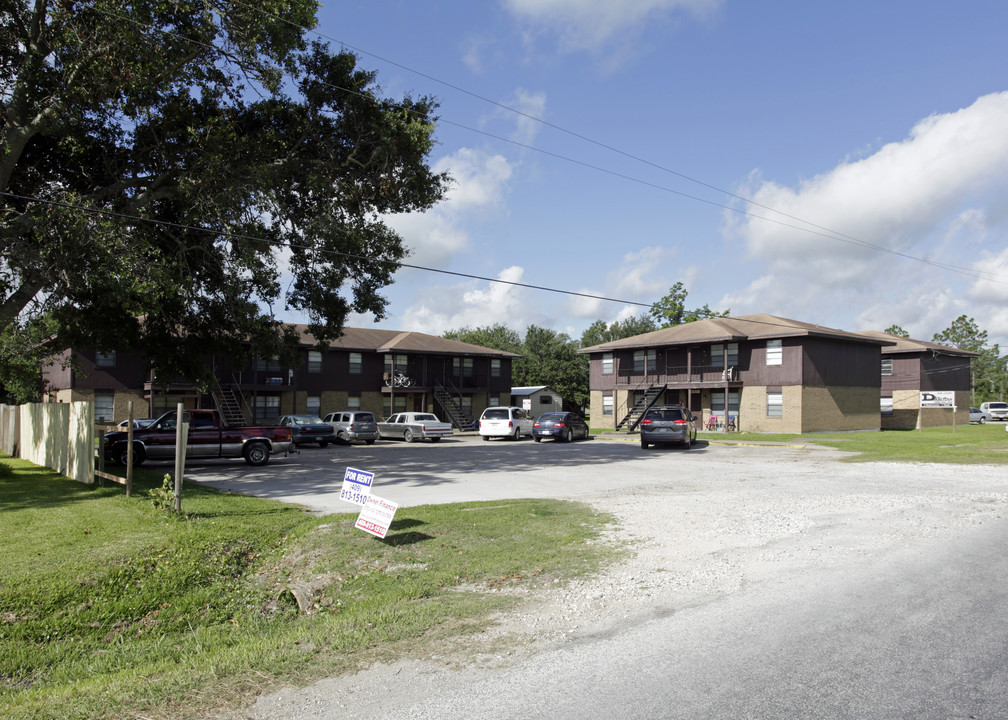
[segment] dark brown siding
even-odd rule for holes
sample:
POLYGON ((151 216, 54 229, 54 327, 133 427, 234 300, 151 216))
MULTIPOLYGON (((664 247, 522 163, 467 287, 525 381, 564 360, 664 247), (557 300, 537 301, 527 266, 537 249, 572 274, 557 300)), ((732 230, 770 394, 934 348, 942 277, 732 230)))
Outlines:
POLYGON ((747 385, 770 386, 800 385, 802 381, 803 342, 808 342, 807 338, 802 339, 782 339, 782 364, 778 366, 766 366, 766 342, 762 341, 740 344, 740 364, 746 358, 744 367, 740 377, 747 385))
POLYGON ((805 386, 881 387, 881 351, 879 346, 836 341, 818 338, 805 338, 805 356, 803 377, 805 386))
POLYGON ((929 353, 920 359, 923 370, 921 384, 921 390, 970 390, 970 358, 940 355, 935 357, 929 353))

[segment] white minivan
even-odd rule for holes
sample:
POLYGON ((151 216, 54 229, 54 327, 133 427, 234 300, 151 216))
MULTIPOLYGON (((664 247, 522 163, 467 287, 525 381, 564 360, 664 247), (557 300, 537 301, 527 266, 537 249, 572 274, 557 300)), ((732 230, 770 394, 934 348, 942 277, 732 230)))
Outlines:
POLYGON ((532 432, 534 419, 522 408, 513 406, 497 406, 486 408, 479 419, 479 433, 485 442, 492 437, 507 438, 517 440, 524 436, 531 436, 532 432))
POLYGON ((980 405, 980 411, 989 415, 992 420, 1008 421, 1008 403, 1004 402, 985 402, 980 405))

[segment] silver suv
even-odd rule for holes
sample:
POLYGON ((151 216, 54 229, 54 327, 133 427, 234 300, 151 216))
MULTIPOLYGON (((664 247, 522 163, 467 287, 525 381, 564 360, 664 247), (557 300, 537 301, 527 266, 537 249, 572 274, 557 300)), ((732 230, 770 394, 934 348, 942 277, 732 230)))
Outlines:
POLYGON ((372 412, 347 410, 328 414, 323 418, 323 422, 328 423, 333 429, 337 442, 348 444, 353 441, 365 441, 368 445, 373 444, 379 436, 376 420, 372 412))
POLYGON ((639 426, 641 445, 642 449, 647 449, 650 444, 669 443, 680 443, 686 450, 691 447, 696 438, 695 416, 692 415, 681 406, 656 406, 647 410, 639 426))

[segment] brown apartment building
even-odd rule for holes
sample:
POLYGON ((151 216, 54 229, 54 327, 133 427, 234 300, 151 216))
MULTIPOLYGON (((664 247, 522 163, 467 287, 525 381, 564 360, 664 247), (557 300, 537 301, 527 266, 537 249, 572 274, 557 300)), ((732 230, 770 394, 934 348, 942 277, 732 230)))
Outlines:
POLYGON ((378 329, 346 328, 343 336, 325 351, 315 349, 315 340, 299 325, 303 340, 297 362, 289 367, 272 358, 259 358, 241 366, 233 366, 228 358, 208 357, 207 362, 213 369, 218 385, 204 393, 185 381, 157 384, 139 354, 122 352, 100 353, 86 349, 73 349, 65 352, 77 362, 64 368, 58 363, 44 371, 49 401, 94 400, 97 418, 111 423, 127 418, 128 402, 133 401, 134 417, 156 417, 182 402, 186 408, 215 408, 222 411, 230 424, 267 423, 282 415, 304 413, 322 416, 335 410, 362 409, 384 418, 397 411, 429 411, 459 427, 468 425, 488 406, 509 402, 515 354, 420 333, 378 329))
POLYGON ((716 417, 717 426, 749 431, 795 433, 837 431, 879 430, 881 426, 880 401, 882 383, 880 373, 883 349, 893 344, 892 340, 858 334, 764 314, 706 319, 580 350, 590 355, 591 425, 630 430, 637 425, 645 408, 653 404, 683 404, 706 426, 716 417))
POLYGON ((881 424, 883 429, 908 429, 969 423, 971 357, 979 357, 977 353, 875 331, 867 331, 860 334, 880 339, 890 343, 882 348, 881 367, 881 424), (950 408, 921 408, 921 392, 953 392, 955 413, 950 408))

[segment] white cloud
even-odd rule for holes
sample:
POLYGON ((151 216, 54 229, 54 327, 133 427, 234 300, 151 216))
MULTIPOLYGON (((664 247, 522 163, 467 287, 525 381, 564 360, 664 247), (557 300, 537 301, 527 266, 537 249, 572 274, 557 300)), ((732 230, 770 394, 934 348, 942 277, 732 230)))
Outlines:
MULTIPOLYGON (((781 211, 780 223, 747 217, 730 229, 744 239, 752 261, 767 266, 761 277, 726 299, 734 311, 777 312, 809 320, 810 308, 828 318, 846 307, 871 307, 879 301, 893 312, 883 327, 897 321, 918 322, 914 306, 921 303, 937 307, 931 293, 921 293, 911 300, 906 291, 922 280, 933 289, 969 281, 961 274, 941 269, 936 264, 966 268, 991 233, 991 217, 1004 218, 1001 209, 1008 199, 1008 91, 982 97, 965 109, 928 117, 914 126, 905 140, 887 144, 874 153, 840 165, 793 188, 750 177, 750 197, 760 205, 781 211), (803 223, 796 218, 818 225, 807 232, 795 228, 803 223), (823 234, 843 233, 840 240, 824 238, 823 234), (928 260, 919 263, 905 256, 928 260)), ((1008 283, 1008 268, 989 258, 982 266, 1008 283)), ((773 217, 773 211, 750 206, 753 215, 773 217)), ((983 295, 1004 297, 985 287, 983 295)), ((977 282, 973 295, 982 292, 977 282)), ((944 312, 956 309, 945 304, 944 312)))
POLYGON ((635 35, 654 21, 680 10, 695 17, 701 17, 720 7, 723 0, 503 0, 504 7, 531 26, 528 32, 545 30, 557 34, 560 49, 566 51, 596 50, 611 43, 626 44, 627 35, 635 35))
POLYGON ((414 251, 409 260, 413 264, 441 267, 447 264, 454 255, 467 249, 470 244, 469 234, 465 227, 468 221, 488 213, 498 211, 503 207, 508 184, 513 172, 513 166, 504 156, 461 147, 457 152, 438 161, 433 168, 435 172, 448 171, 453 179, 453 185, 442 202, 427 212, 391 216, 386 220, 404 238, 405 244, 414 251))

